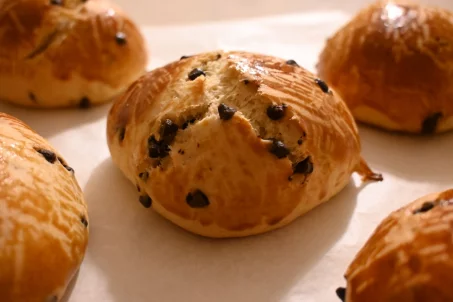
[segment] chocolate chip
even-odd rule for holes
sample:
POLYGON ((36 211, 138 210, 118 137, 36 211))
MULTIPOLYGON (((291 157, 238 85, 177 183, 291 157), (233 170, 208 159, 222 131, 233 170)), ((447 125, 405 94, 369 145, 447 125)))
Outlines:
POLYGON ((117 34, 116 32, 115 39, 117 44, 120 45, 125 45, 127 43, 126 34, 123 32, 118 32, 117 34))
POLYGON ((58 161, 61 163, 64 168, 70 172, 74 173, 75 172, 74 169, 67 165, 67 164, 61 157, 57 157, 58 161))
POLYGON ((196 68, 192 70, 188 75, 189 80, 193 81, 194 80, 200 76, 206 76, 205 72, 200 69, 196 68))
POLYGON ((80 218, 81 223, 85 226, 86 229, 88 226, 88 222, 85 216, 82 215, 80 218))
POLYGON ((152 204, 152 199, 147 195, 143 195, 139 197, 139 200, 142 205, 146 208, 150 208, 152 204))
POLYGON ((312 173, 314 169, 313 164, 310 157, 308 157, 306 158, 300 162, 294 165, 293 169, 293 173, 296 174, 303 174, 305 175, 310 174, 312 173))
POLYGON ((192 193, 189 193, 186 197, 186 203, 192 208, 203 208, 209 206, 210 203, 208 198, 207 197, 202 191, 198 190, 197 190, 192 193))
POLYGON ((318 85, 324 93, 329 93, 329 88, 327 84, 323 81, 319 79, 315 79, 315 83, 318 84, 318 85))
POLYGON ((237 110, 231 107, 230 107, 223 103, 220 103, 218 107, 218 111, 220 119, 225 120, 229 120, 233 117, 237 110))
POLYGON ((290 153, 289 149, 288 149, 284 143, 278 140, 273 140, 272 144, 270 148, 270 152, 279 158, 279 159, 287 157, 290 153))
POLYGON ((286 64, 299 67, 299 66, 296 61, 291 59, 291 60, 286 61, 286 64))
POLYGON ((139 172, 139 177, 142 181, 146 182, 147 181, 149 177, 149 173, 147 172, 141 172, 140 174, 139 172))
POLYGON ((181 149, 179 149, 178 152, 179 154, 184 155, 185 153, 185 151, 181 149))
POLYGON ((191 56, 187 56, 183 55, 185 56, 181 56, 180 60, 182 60, 187 59, 193 57, 191 56))
POLYGON ((340 287, 336 289, 336 294, 341 301, 345 302, 346 296, 346 288, 340 287))
POLYGON ((48 162, 54 164, 57 159, 57 157, 55 153, 49 150, 43 149, 34 149, 43 156, 48 162))
POLYGON ((50 3, 52 5, 62 5, 63 3, 63 1, 61 0, 51 0, 50 3))
POLYGON ((137 183, 136 187, 138 192, 140 193, 141 191, 141 189, 139 185, 137 183))
POLYGON ((444 115, 440 112, 435 112, 437 113, 432 114, 426 118, 425 119, 422 123, 421 132, 423 134, 431 134, 435 133, 439 121, 443 116, 444 115))
POLYGON ((149 157, 154 158, 163 158, 167 156, 171 150, 168 144, 163 141, 157 141, 154 136, 153 134, 148 140, 148 147, 149 157))
POLYGON ((217 54, 216 59, 217 60, 219 60, 221 58, 221 54, 217 54))
POLYGON ((170 144, 174 139, 176 135, 179 128, 172 120, 168 119, 166 119, 166 120, 162 122, 160 129, 160 140, 166 143, 166 144, 170 144))
POLYGON ((83 109, 86 109, 91 107, 91 102, 89 98, 85 97, 81 99, 79 103, 79 107, 83 109))
POLYGON ((299 144, 297 145, 302 145, 303 141, 302 137, 301 139, 300 137, 297 142, 299 144))
POLYGON ((413 210, 413 214, 416 214, 423 213, 427 212, 435 207, 435 206, 434 202, 426 202, 421 206, 422 207, 418 209, 414 211, 413 210))
POLYGON ((30 100, 34 103, 37 103, 37 100, 35 94, 33 92, 29 92, 28 96, 30 100))
POLYGON ((197 121, 195 120, 197 119, 193 118, 183 123, 183 126, 182 124, 181 129, 185 130, 189 125, 189 124, 193 124, 197 121))
POLYGON ((286 104, 281 104, 283 105, 272 105, 267 108, 267 116, 272 120, 279 120, 283 118, 285 114, 287 106, 286 104))
POLYGON ((119 131, 119 141, 122 142, 124 140, 126 131, 126 128, 120 128, 119 131))
POLYGON ((246 85, 250 84, 249 83, 249 81, 250 80, 247 79, 243 80, 243 83, 246 85))

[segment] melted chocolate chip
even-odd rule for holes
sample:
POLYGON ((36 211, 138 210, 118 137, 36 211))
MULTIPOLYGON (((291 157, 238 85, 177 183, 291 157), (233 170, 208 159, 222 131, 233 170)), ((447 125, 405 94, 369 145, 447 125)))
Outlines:
POLYGON ((422 122, 421 133, 424 134, 431 134, 435 133, 439 121, 443 116, 444 115, 440 112, 437 112, 429 116, 422 122))
POLYGON ((288 149, 284 143, 278 140, 273 140, 273 142, 270 148, 270 152, 279 158, 279 159, 287 157, 290 153, 289 149, 288 149))
POLYGON ((185 153, 185 151, 181 149, 179 149, 178 152, 179 154, 184 155, 185 153))
POLYGON ((85 97, 81 99, 79 103, 79 107, 83 109, 86 109, 91 107, 91 102, 89 98, 85 97))
POLYGON ((329 88, 327 84, 323 81, 319 79, 315 79, 315 83, 318 84, 318 85, 324 93, 329 93, 329 88))
POLYGON ((123 32, 117 32, 115 36, 115 40, 118 45, 125 45, 127 43, 126 34, 123 32))
POLYGON ((218 111, 220 119, 225 120, 229 120, 233 117, 237 110, 231 107, 230 107, 223 103, 220 103, 218 107, 218 111))
POLYGON ((312 173, 314 169, 313 164, 310 157, 308 157, 306 158, 300 162, 294 165, 293 169, 293 173, 296 174, 303 174, 305 175, 310 174, 312 173))
POLYGON ((124 140, 126 131, 126 128, 120 128, 119 131, 119 141, 122 142, 124 140))
POLYGON ((299 67, 299 66, 296 61, 291 59, 291 60, 286 61, 286 64, 299 67))
POLYGON ((29 92, 28 96, 30 100, 34 103, 37 103, 37 100, 35 94, 33 92, 29 92))
POLYGON ((139 177, 142 181, 146 182, 147 181, 149 177, 149 173, 147 172, 141 172, 140 174, 139 172, 139 177))
POLYGON ((42 155, 48 162, 54 164, 57 159, 57 157, 55 153, 49 150, 43 149, 36 149, 36 151, 42 155))
POLYGON ((288 105, 282 104, 284 105, 272 105, 267 108, 267 116, 272 120, 279 120, 283 118, 285 114, 287 106, 288 105))
POLYGON ((196 68, 192 70, 188 75, 189 80, 193 81, 194 80, 200 76, 206 76, 205 72, 203 70, 196 68))
POLYGON ((139 200, 142 205, 146 208, 150 208, 152 204, 152 199, 147 195, 143 195, 139 197, 139 200))
POLYGON ((346 288, 340 287, 336 289, 336 294, 341 301, 345 302, 346 296, 346 288))
POLYGON ((183 55, 185 56, 181 56, 180 60, 182 60, 187 59, 193 57, 191 56, 187 56, 183 55))
POLYGON ((303 143, 303 139, 301 138, 299 138, 297 142, 299 144, 297 145, 302 145, 303 143))
POLYGON ((182 124, 184 125, 181 126, 181 130, 182 128, 183 130, 187 128, 189 125, 189 124, 193 124, 197 121, 195 120, 197 119, 193 118, 189 120, 182 124))
POLYGON ((216 59, 217 60, 219 60, 221 58, 221 54, 217 54, 216 59))
POLYGON ((160 140, 166 143, 166 144, 170 144, 174 139, 176 135, 179 128, 172 120, 168 119, 166 119, 166 120, 162 122, 160 129, 160 140))
POLYGON ((422 207, 418 209, 414 211, 413 210, 413 214, 415 214, 424 213, 429 211, 435 207, 435 206, 434 202, 426 202, 421 206, 422 207))
POLYGON ((52 5, 62 5, 63 3, 63 1, 61 0, 51 0, 50 3, 52 5))
POLYGON ((80 218, 81 223, 85 226, 86 229, 88 226, 88 222, 85 216, 82 215, 80 218))
POLYGON ((186 197, 186 203, 192 208, 203 208, 209 206, 210 203, 208 198, 207 197, 202 191, 198 190, 197 190, 192 193, 189 193, 186 197))
POLYGON ((154 158, 163 158, 167 156, 171 150, 169 145, 163 141, 157 141, 154 136, 153 134, 148 140, 148 145, 149 157, 154 158))
POLYGON ((67 164, 61 157, 57 157, 58 160, 66 170, 72 173, 74 173, 75 172, 73 168, 67 165, 67 164))
POLYGON ((246 85, 250 84, 249 83, 249 81, 250 80, 247 79, 243 80, 243 83, 246 85))

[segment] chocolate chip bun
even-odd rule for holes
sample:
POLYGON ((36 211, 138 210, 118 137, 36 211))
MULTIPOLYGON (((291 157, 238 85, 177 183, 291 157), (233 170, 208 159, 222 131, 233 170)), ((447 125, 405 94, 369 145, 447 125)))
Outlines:
POLYGON ((116 6, 105 0, 23 0, 19 1, 5 0, 0 2, 0 100, 27 107, 42 108, 72 107, 79 106, 83 108, 110 101, 125 90, 131 83, 144 73, 147 62, 147 54, 143 37, 134 23, 116 6))
POLYGON ((448 302, 453 300, 453 189, 443 192, 427 195, 392 213, 379 225, 372 236, 358 254, 346 272, 347 290, 340 289, 336 292, 347 302, 377 302, 388 301, 411 302, 423 301, 438 302, 448 302))
POLYGON ((243 52, 224 52, 218 51, 187 57, 152 71, 135 82, 113 106, 109 113, 107 129, 108 143, 113 161, 138 189, 141 203, 147 208, 152 207, 159 213, 184 229, 207 237, 237 237, 261 233, 284 226, 299 216, 334 196, 349 182, 351 174, 355 171, 367 179, 380 179, 380 175, 372 173, 360 156, 360 143, 355 123, 346 106, 325 83, 301 67, 294 60, 286 61, 268 56, 243 52))
POLYGON ((406 1, 397 0, 389 2, 381 1, 363 9, 349 22, 335 33, 327 42, 320 56, 318 66, 318 74, 336 90, 347 104, 357 120, 384 129, 401 132, 430 134, 444 132, 453 128, 453 31, 453 13, 443 9, 413 4, 406 1))
POLYGON ((57 152, 41 137, 22 122, 6 114, 0 113, 0 302, 56 302, 60 300, 68 284, 80 266, 87 246, 88 234, 88 215, 82 192, 74 176, 74 171, 57 152))

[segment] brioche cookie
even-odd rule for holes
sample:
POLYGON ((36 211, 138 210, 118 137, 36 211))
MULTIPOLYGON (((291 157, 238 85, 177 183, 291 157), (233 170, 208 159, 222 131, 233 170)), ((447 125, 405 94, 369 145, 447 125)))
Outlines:
POLYGON ((379 1, 363 9, 349 22, 335 33, 327 42, 320 56, 317 68, 319 76, 324 78, 342 97, 357 120, 372 125, 385 129, 399 132, 428 134, 444 132, 453 128, 453 44, 453 13, 446 10, 398 0, 389 2, 379 1))
POLYGON ((346 272, 347 290, 338 289, 341 297, 344 293, 344 302, 380 302, 384 301, 413 302, 423 301, 438 302, 444 302, 453 301, 453 190, 427 195, 392 213, 379 225, 372 236, 358 254, 346 272))
POLYGON ((0 100, 27 107, 42 108, 72 107, 79 106, 83 108, 110 101, 125 90, 130 84, 145 72, 147 61, 147 54, 144 40, 136 25, 117 6, 106 0, 29 0, 13 1, 0 1, 0 100))
POLYGON ((366 179, 381 179, 380 175, 374 174, 361 159, 359 139, 355 123, 346 106, 326 84, 292 60, 286 61, 270 56, 241 52, 224 52, 218 51, 187 57, 152 71, 135 82, 122 97, 116 101, 108 115, 107 128, 108 143, 113 161, 138 189, 141 203, 146 207, 152 207, 163 216, 188 231, 208 237, 239 237, 261 233, 284 226, 299 216, 334 196, 349 182, 351 173, 357 172, 366 179))
POLYGON ((9 302, 58 302, 63 295, 67 286, 77 271, 84 257, 89 233, 87 209, 81 190, 74 176, 74 171, 57 151, 46 141, 22 122, 8 115, 0 113, 0 301, 9 302))

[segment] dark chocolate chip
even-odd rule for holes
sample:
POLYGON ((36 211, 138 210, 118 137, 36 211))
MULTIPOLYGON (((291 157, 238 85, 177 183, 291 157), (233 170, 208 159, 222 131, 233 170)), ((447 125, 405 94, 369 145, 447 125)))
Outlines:
POLYGON ((288 149, 284 143, 278 140, 273 140, 272 144, 270 148, 270 152, 279 158, 279 159, 287 157, 290 153, 289 149, 288 149))
POLYGON ((250 80, 247 79, 243 80, 243 83, 246 85, 250 84, 249 83, 249 81, 250 80))
POLYGON ((185 151, 181 149, 179 149, 178 152, 179 154, 184 155, 185 153, 185 151))
POLYGON ((81 223, 85 226, 86 229, 88 226, 88 222, 85 216, 82 215, 80 218, 81 223))
POLYGON ((149 157, 154 158, 163 158, 167 156, 171 150, 169 145, 163 141, 157 141, 154 136, 153 134, 148 140, 148 147, 149 157))
POLYGON ((117 34, 116 32, 115 39, 117 44, 120 45, 125 45, 127 43, 126 34, 123 32, 118 32, 117 34))
POLYGON ((85 97, 81 99, 79 103, 79 107, 83 109, 86 109, 91 107, 91 102, 89 98, 85 97))
POLYGON ((35 94, 33 92, 29 92, 28 96, 30 100, 34 103, 37 103, 37 100, 35 94))
POLYGON ((220 119, 225 120, 229 120, 233 117, 237 110, 231 107, 230 107, 223 103, 220 103, 218 107, 218 111, 220 119))
POLYGON ((323 81, 319 79, 315 79, 315 83, 318 84, 318 85, 324 93, 329 93, 329 88, 327 84, 323 81))
POLYGON ((120 128, 119 131, 119 141, 122 142, 124 140, 126 132, 126 128, 120 128))
POLYGON ((162 122, 160 129, 160 141, 162 141, 166 143, 166 144, 170 144, 174 139, 176 135, 179 128, 172 120, 168 119, 166 119, 166 120, 162 122))
POLYGON ((221 54, 217 54, 216 59, 217 60, 219 60, 221 58, 221 54))
POLYGON ((439 121, 443 116, 444 115, 440 112, 435 112, 437 113, 432 114, 425 119, 422 124, 421 131, 422 134, 431 134, 435 133, 439 121))
POLYGON ((193 118, 189 120, 184 123, 181 127, 183 130, 187 128, 189 125, 189 124, 193 124, 197 121, 195 120, 197 119, 193 118))
POLYGON ((267 116, 272 120, 279 120, 283 118, 285 114, 287 106, 288 105, 282 104, 284 105, 272 105, 267 108, 267 116))
POLYGON ((141 172, 140 174, 139 172, 139 177, 142 181, 146 182, 147 181, 149 177, 149 173, 147 172, 141 172))
POLYGON ((186 197, 186 201, 188 205, 192 208, 203 208, 209 206, 210 203, 208 198, 207 197, 202 191, 198 190, 197 190, 192 193, 189 193, 186 197))
POLYGON ((43 149, 36 149, 36 151, 42 155, 48 162, 54 164, 57 159, 57 157, 55 153, 49 150, 43 149))
POLYGON ((61 0, 51 0, 50 3, 52 5, 62 5, 63 3, 63 1, 61 0))
POLYGON ((306 174, 304 175, 310 174, 312 173, 314 169, 313 164, 310 157, 308 157, 306 158, 300 162, 294 165, 293 170, 294 174, 306 174))
POLYGON ((143 195, 139 197, 139 200, 142 205, 146 208, 150 208, 152 204, 152 199, 147 195, 143 195))
POLYGON ((342 287, 340 287, 336 289, 336 294, 341 301, 345 302, 346 296, 346 288, 342 287))
POLYGON ((286 61, 286 64, 299 67, 299 66, 296 61, 291 59, 291 60, 286 61))
POLYGON ((68 166, 66 162, 60 157, 57 157, 58 161, 61 163, 64 168, 70 172, 74 173, 74 169, 72 167, 68 166))
POLYGON ((421 207, 413 212, 413 214, 415 214, 424 213, 429 211, 435 207, 435 206, 434 202, 425 202, 421 207))
POLYGON ((188 75, 189 80, 193 81, 194 80, 200 76, 206 76, 205 72, 203 70, 196 68, 192 70, 188 75))
POLYGON ((191 56, 187 56, 183 55, 185 56, 181 56, 180 60, 182 60, 187 59, 193 57, 191 56))
POLYGON ((137 183, 136 187, 138 192, 140 193, 141 191, 141 189, 139 185, 137 183))
POLYGON ((297 142, 299 144, 297 145, 302 145, 303 143, 303 139, 301 138, 299 138, 297 142))

